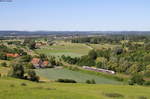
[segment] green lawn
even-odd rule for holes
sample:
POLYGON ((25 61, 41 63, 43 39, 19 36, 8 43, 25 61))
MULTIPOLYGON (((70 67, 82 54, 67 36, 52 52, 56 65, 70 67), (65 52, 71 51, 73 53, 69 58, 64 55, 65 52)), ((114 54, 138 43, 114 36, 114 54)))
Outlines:
POLYGON ((84 44, 78 44, 66 42, 61 42, 57 43, 55 45, 49 46, 44 46, 39 49, 36 50, 37 53, 42 53, 48 55, 52 55, 56 56, 67 55, 74 57, 78 57, 84 55, 86 55, 91 49, 87 46, 84 44))
POLYGON ((114 85, 98 84, 94 85, 84 84, 69 84, 48 82, 46 83, 36 83, 28 81, 10 78, 0 78, 0 99, 150 99, 150 87, 135 86, 121 85, 114 85), (109 97, 108 93, 109 94, 119 94, 119 96, 116 96, 116 98, 109 97), (26 86, 22 85, 22 83, 26 84, 26 86), (107 93, 107 97, 106 95, 107 93))
POLYGON ((120 84, 122 83, 111 79, 106 78, 106 77, 94 75, 80 72, 76 71, 72 71, 67 69, 37 69, 36 71, 39 76, 52 80, 56 80, 60 78, 68 79, 72 79, 75 80, 80 83, 85 83, 86 80, 90 80, 93 79, 97 82, 95 83, 102 84, 120 84))

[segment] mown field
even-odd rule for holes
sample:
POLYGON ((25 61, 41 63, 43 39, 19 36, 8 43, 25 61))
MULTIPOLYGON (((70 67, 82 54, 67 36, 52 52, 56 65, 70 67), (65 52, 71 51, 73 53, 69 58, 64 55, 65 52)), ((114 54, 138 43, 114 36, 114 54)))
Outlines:
POLYGON ((51 46, 44 46, 39 49, 36 50, 37 53, 42 53, 48 55, 52 55, 56 56, 67 55, 74 57, 78 57, 84 55, 85 55, 91 50, 87 45, 83 44, 78 44, 66 42, 59 42, 51 46))
POLYGON ((72 84, 56 83, 52 82, 42 83, 36 83, 28 81, 11 78, 0 78, 0 99, 150 99, 150 87, 137 86, 119 85, 113 85, 99 84, 93 85, 77 83, 79 84, 72 84))
POLYGON ((90 80, 94 79, 95 80, 97 84, 120 84, 122 83, 111 79, 106 78, 106 77, 94 75, 80 72, 78 71, 74 71, 66 69, 58 69, 52 68, 54 69, 37 69, 36 71, 39 76, 46 78, 50 80, 56 80, 61 78, 66 79, 71 79, 75 80, 80 83, 84 83, 87 81, 85 80, 90 80))
POLYGON ((38 48, 36 51, 38 53, 42 53, 48 55, 52 55, 56 56, 67 55, 73 57, 79 57, 85 55, 87 55, 90 50, 95 49, 104 49, 113 48, 119 45, 102 44, 86 44, 76 43, 64 42, 60 41, 55 44, 51 46, 41 46, 39 50, 38 48))
POLYGON ((99 50, 104 49, 110 49, 108 48, 112 49, 120 45, 105 44, 88 44, 91 48, 96 49, 101 49, 99 50))

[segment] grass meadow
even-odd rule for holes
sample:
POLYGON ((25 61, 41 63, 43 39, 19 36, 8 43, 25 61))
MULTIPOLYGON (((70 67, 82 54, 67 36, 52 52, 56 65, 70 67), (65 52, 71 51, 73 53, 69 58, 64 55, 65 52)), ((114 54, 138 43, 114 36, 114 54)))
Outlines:
POLYGON ((67 55, 74 57, 79 57, 83 55, 85 55, 91 50, 87 45, 83 44, 78 44, 66 42, 60 42, 58 43, 57 43, 51 46, 44 46, 39 49, 36 50, 37 53, 42 53, 48 55, 52 55, 56 56, 67 55))
POLYGON ((137 86, 119 85, 98 84, 84 84, 80 83, 76 84, 54 83, 54 82, 41 83, 37 83, 24 80, 17 79, 11 78, 0 78, 0 98, 3 99, 150 99, 150 87, 137 86))

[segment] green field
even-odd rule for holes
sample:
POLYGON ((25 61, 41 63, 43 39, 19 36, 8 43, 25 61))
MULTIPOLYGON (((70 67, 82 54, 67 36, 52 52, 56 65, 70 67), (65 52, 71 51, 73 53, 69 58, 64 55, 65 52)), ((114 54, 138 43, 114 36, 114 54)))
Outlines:
POLYGON ((99 50, 104 49, 110 49, 108 48, 112 49, 120 45, 105 44, 89 44, 90 47, 94 49, 101 49, 99 50))
POLYGON ((119 45, 102 44, 87 44, 89 45, 78 43, 62 42, 57 42, 57 43, 51 46, 43 46, 36 50, 37 53, 43 53, 43 54, 56 56, 67 55, 73 57, 79 57, 85 55, 87 55, 90 50, 95 49, 104 49, 113 48, 119 45))
POLYGON ((93 79, 97 82, 95 83, 102 84, 120 84, 122 83, 111 79, 109 79, 107 78, 102 76, 98 76, 90 74, 80 72, 76 71, 72 71, 67 69, 37 69, 36 71, 39 76, 46 78, 50 80, 56 80, 60 78, 67 79, 71 79, 75 80, 80 83, 85 83, 86 80, 90 80, 93 79))
POLYGON ((78 57, 84 55, 86 55, 90 50, 90 49, 87 45, 83 44, 78 44, 66 42, 61 42, 57 43, 51 46, 44 46, 39 49, 36 50, 37 53, 42 53, 48 55, 52 55, 56 56, 67 55, 74 57, 78 57))
POLYGON ((0 78, 0 99, 150 99, 150 87, 135 86, 121 85, 114 85, 98 84, 94 85, 84 84, 73 84, 55 83, 51 82, 43 83, 36 83, 28 81, 11 78, 0 78), (118 94, 120 95, 115 97, 117 98, 113 98, 108 95, 111 94, 118 94))

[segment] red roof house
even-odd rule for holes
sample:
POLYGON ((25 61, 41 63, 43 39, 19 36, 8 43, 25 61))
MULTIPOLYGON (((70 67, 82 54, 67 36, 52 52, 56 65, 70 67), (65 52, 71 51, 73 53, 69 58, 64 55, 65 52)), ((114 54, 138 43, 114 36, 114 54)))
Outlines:
POLYGON ((43 61, 39 58, 33 58, 31 62, 34 66, 36 68, 46 68, 48 66, 49 62, 47 61, 43 61))
POLYGON ((11 53, 7 53, 6 56, 9 57, 14 57, 15 58, 21 56, 19 54, 15 53, 16 54, 11 53))

